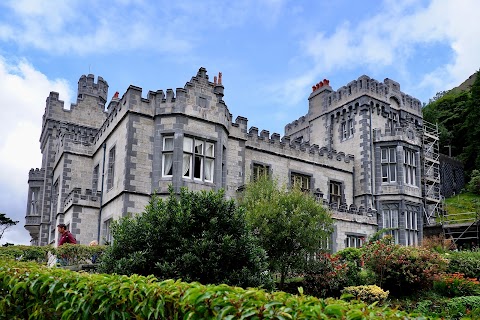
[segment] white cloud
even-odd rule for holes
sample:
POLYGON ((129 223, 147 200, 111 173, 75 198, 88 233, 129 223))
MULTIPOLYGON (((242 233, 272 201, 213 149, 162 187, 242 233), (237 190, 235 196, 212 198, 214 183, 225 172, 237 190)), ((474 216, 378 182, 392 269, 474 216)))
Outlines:
POLYGON ((28 172, 32 166, 41 167, 41 155, 39 141, 42 125, 41 121, 45 106, 44 102, 50 91, 60 92, 60 97, 68 106, 70 99, 70 90, 66 81, 61 79, 50 80, 26 61, 22 60, 15 63, 8 62, 0 55, 0 99, 2 103, 0 107, 0 117, 2 121, 0 128, 0 176, 0 211, 14 220, 20 220, 19 224, 6 235, 2 242, 22 239, 27 237, 26 244, 29 240, 27 232, 23 229, 26 203, 28 172))
MULTIPOLYGON (((320 31, 303 40, 301 51, 304 58, 313 60, 315 66, 307 72, 312 80, 327 72, 334 70, 348 69, 361 66, 368 70, 394 68, 403 75, 409 78, 409 82, 418 83, 420 87, 428 87, 432 93, 458 85, 480 67, 480 38, 477 33, 480 28, 480 21, 477 16, 480 11, 480 2, 473 0, 452 1, 434 0, 424 7, 413 1, 389 1, 384 2, 380 13, 354 25, 348 22, 343 23, 331 34, 320 31), (419 79, 416 70, 407 70, 406 64, 416 58, 416 47, 427 44, 441 44, 450 47, 454 55, 451 61, 436 68, 419 79)), ((295 90, 299 90, 305 81, 305 73, 294 79, 290 79, 279 86, 280 97, 283 101, 292 88, 292 83, 296 86, 295 90)), ((303 97, 298 96, 288 100, 293 104, 298 103, 303 97)))
POLYGON ((163 53, 190 53, 192 48, 202 44, 201 38, 213 29, 224 29, 245 24, 255 23, 268 27, 274 25, 282 13, 285 5, 285 0, 241 1, 227 2, 209 1, 205 2, 189 1, 159 3, 155 5, 141 1, 118 0, 114 3, 89 0, 81 1, 68 1, 56 0, 40 2, 35 0, 12 0, 0 5, 0 10, 12 13, 11 17, 0 22, 0 40, 14 42, 23 47, 33 47, 56 54, 74 53, 84 55, 94 53, 109 53, 119 51, 132 51, 138 49, 149 49, 163 53))

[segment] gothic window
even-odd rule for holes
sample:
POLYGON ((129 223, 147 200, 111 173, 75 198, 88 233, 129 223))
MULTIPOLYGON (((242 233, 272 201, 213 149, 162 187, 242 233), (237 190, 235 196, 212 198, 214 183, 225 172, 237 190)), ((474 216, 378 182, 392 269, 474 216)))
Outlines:
POLYGON ((107 191, 113 188, 114 184, 115 166, 115 152, 116 147, 114 146, 110 149, 109 153, 107 175, 107 191))
POLYGON ((358 248, 362 247, 365 241, 365 236, 355 235, 347 235, 346 239, 345 240, 345 247, 347 248, 351 247, 354 248, 358 248))
POLYGON ((396 182, 397 171, 396 168, 396 147, 387 147, 381 149, 381 155, 382 177, 382 183, 389 183, 396 182))
POLYGON ((54 192, 52 196, 52 208, 53 212, 52 216, 53 220, 55 218, 58 211, 58 206, 59 188, 59 183, 58 179, 57 179, 53 187, 54 192))
POLYGON ((336 203, 338 207, 342 202, 342 182, 330 181, 329 186, 329 195, 330 203, 336 203))
POLYGON ((301 190, 305 192, 310 191, 310 182, 311 178, 310 176, 292 172, 291 175, 291 186, 295 188, 297 187, 301 189, 301 190))
POLYGON ((404 149, 404 162, 403 166, 404 170, 404 180, 405 184, 415 186, 417 186, 416 171, 417 164, 416 153, 415 151, 405 148, 404 149))
POLYGON ((39 215, 39 196, 40 188, 32 188, 31 198, 30 215, 39 215))
POLYGON ((98 185, 99 171, 99 165, 96 165, 94 168, 93 172, 92 183, 92 190, 95 194, 98 189, 98 185))
POLYGON ((253 173, 252 177, 253 181, 257 181, 262 178, 267 178, 271 175, 269 173, 270 169, 270 166, 261 164, 255 163, 253 165, 253 173))
POLYGON ((353 120, 349 120, 348 122, 349 126, 349 137, 353 137, 354 131, 354 124, 353 120))
POLYGON ((399 235, 398 231, 399 223, 399 204, 387 204, 382 204, 382 214, 383 228, 393 229, 387 232, 387 234, 390 234, 393 238, 395 244, 399 244, 399 235))
POLYGON ((405 231, 406 245, 410 246, 414 246, 418 245, 418 214, 419 210, 418 206, 406 205, 406 210, 404 215, 405 217, 405 231))
POLYGON ((173 154, 174 140, 173 136, 168 136, 163 138, 162 159, 162 176, 165 177, 172 177, 173 169, 173 154))
POLYGON ((214 164, 214 144, 201 139, 188 137, 184 137, 183 144, 183 160, 182 173, 184 178, 188 178, 196 180, 200 180, 209 182, 213 182, 214 164))

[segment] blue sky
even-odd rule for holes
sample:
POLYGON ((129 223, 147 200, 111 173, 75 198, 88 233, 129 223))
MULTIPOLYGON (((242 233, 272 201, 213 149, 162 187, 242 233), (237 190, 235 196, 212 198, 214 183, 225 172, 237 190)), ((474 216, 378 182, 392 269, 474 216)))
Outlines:
POLYGON ((249 125, 282 134, 285 125, 306 113, 311 86, 326 77, 335 90, 364 74, 381 81, 387 77, 399 82, 403 91, 425 102, 437 92, 458 85, 480 68, 480 0, 442 0, 422 1, 404 0, 364 1, 344 0, 328 1, 248 0, 226 1, 164 1, 118 0, 114 1, 76 0, 63 1, 5 0, 0 3, 0 164, 0 211, 21 222, 5 234, 0 243, 28 244, 30 239, 23 227, 26 205, 28 170, 41 166, 39 139, 46 98, 50 91, 57 91, 68 107, 76 95, 77 82, 81 75, 91 73, 102 76, 109 84, 109 99, 118 90, 122 95, 130 84, 142 87, 144 96, 151 90, 182 87, 203 65, 211 78, 222 71, 226 103, 234 119, 239 115, 249 118, 249 125))

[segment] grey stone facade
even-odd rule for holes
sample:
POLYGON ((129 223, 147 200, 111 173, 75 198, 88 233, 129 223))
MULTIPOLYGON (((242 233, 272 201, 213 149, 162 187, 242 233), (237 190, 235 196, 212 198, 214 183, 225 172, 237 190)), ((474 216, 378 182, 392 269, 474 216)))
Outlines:
POLYGON ((177 192, 183 186, 193 190, 224 189, 227 197, 234 198, 260 168, 284 183, 299 183, 332 210, 336 223, 330 246, 334 252, 349 246, 357 246, 381 227, 391 227, 397 242, 404 244, 418 244, 422 236, 422 197, 420 185, 420 160, 421 140, 417 133, 422 121, 420 101, 401 92, 399 84, 388 79, 381 83, 365 75, 334 92, 326 80, 313 87, 309 100, 309 113, 285 126, 285 136, 248 126, 248 120, 240 115, 234 121, 225 103, 221 74, 211 82, 204 67, 182 88, 151 91, 142 99, 142 88, 130 86, 122 96, 115 95, 107 105, 108 85, 100 76, 95 84, 94 75, 82 76, 79 81, 77 102, 66 111, 56 92, 52 92, 47 99, 40 142, 43 158, 42 167, 29 172, 29 193, 25 227, 31 234, 32 244, 43 245, 57 242, 56 225, 61 222, 67 224, 81 245, 94 240, 111 241, 110 222, 125 215, 142 212, 152 194, 166 195, 170 184, 177 192))

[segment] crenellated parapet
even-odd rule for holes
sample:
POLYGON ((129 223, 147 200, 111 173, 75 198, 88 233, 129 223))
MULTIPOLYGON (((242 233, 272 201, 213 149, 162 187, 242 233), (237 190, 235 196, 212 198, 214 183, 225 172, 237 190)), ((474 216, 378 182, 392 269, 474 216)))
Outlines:
POLYGON ((40 168, 34 168, 36 169, 31 168, 29 172, 28 181, 43 181, 45 177, 45 170, 44 168, 38 169, 40 168))
POLYGON ((65 199, 64 204, 64 213, 73 205, 77 205, 95 208, 100 208, 100 191, 95 192, 90 189, 73 188, 69 193, 65 199))
POLYGON ((255 127, 251 127, 246 135, 247 139, 247 146, 254 147, 255 149, 262 150, 282 156, 286 156, 319 163, 326 164, 336 167, 342 166, 338 163, 341 162, 347 164, 343 166, 345 170, 351 171, 353 167, 354 155, 341 152, 325 147, 321 147, 315 144, 312 145, 308 142, 301 142, 297 140, 291 140, 289 136, 282 137, 277 133, 270 134, 270 132, 266 130, 259 131, 259 129, 255 127))
POLYGON ((422 135, 412 124, 408 124, 404 126, 397 126, 392 129, 386 125, 383 131, 377 128, 373 130, 373 141, 376 142, 399 141, 404 141, 409 143, 415 145, 421 146, 422 142, 422 135))

